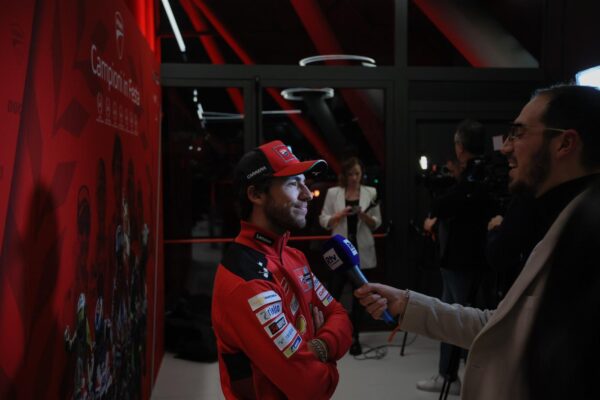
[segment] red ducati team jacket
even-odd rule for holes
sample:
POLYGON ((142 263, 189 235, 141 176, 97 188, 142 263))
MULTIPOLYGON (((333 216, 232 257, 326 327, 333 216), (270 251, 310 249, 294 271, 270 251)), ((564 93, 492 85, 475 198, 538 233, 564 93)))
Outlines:
POLYGON ((329 293, 313 274, 303 253, 296 249, 287 246, 289 232, 280 237, 242 221, 242 229, 239 235, 229 247, 216 273, 212 303, 212 321, 217 341, 221 384, 226 399, 327 399, 332 396, 339 379, 336 363, 347 351, 351 344, 352 327, 346 311, 329 293), (321 362, 307 347, 307 342, 316 337, 326 343, 328 350, 328 362, 321 362), (315 335, 311 306, 316 306, 323 312, 325 323, 315 335))

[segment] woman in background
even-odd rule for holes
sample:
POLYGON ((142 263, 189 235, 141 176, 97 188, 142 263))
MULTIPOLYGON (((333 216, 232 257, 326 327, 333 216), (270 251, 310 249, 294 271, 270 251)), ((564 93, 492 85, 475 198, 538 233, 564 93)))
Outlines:
MULTIPOLYGON (((339 176, 339 186, 330 188, 327 193, 319 220, 322 227, 332 231, 332 235, 339 234, 351 241, 359 252, 361 270, 368 270, 376 267, 376 256, 374 240, 372 232, 381 225, 381 216, 376 189, 362 184, 364 173, 364 167, 361 161, 354 156, 342 162, 341 172, 339 176)), ((353 343, 350 349, 350 354, 357 355, 362 354, 362 348, 359 341, 359 325, 365 312, 353 295, 353 299, 351 315, 353 326, 353 343)), ((339 301, 347 280, 346 275, 333 273, 329 288, 332 295, 339 301)))

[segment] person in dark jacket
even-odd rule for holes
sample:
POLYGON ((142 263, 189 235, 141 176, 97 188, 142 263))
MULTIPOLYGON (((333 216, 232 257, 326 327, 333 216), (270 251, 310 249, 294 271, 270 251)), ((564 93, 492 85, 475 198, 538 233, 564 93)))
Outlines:
MULTIPOLYGON (((454 135, 455 150, 458 163, 454 173, 458 181, 443 194, 435 198, 429 217, 424 221, 424 231, 431 232, 436 226, 440 255, 440 263, 443 286, 441 301, 466 305, 474 300, 481 274, 486 265, 485 256, 485 246, 487 223, 491 215, 491 201, 484 184, 485 172, 483 157, 485 136, 484 126, 477 121, 466 119, 459 124, 454 135)), ((429 379, 416 382, 419 390, 440 392, 445 378, 451 382, 449 393, 458 395, 460 391, 460 382, 457 375, 459 364, 459 358, 452 346, 441 342, 438 374, 429 379)))

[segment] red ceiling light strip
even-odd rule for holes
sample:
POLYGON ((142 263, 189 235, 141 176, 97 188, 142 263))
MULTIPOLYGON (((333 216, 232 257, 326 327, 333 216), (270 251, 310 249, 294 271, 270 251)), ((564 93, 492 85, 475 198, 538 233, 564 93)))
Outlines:
MULTIPOLYGON (((211 34, 200 34, 200 40, 213 64, 225 64, 224 58, 214 38, 211 34)), ((186 12, 196 31, 201 32, 207 32, 210 28, 202 16, 197 11, 190 1, 191 0, 180 0, 180 3, 186 12)), ((240 90, 235 88, 226 88, 227 92, 233 103, 238 113, 243 114, 244 112, 244 102, 242 94, 240 90)))
MULTIPOLYGON (((147 40, 152 51, 155 51, 156 36, 155 35, 156 30, 155 29, 155 2, 147 2, 146 7, 147 7, 145 11, 146 25, 147 28, 145 34, 147 40)), ((144 0, 137 0, 140 1, 144 0)))
MULTIPOLYGON (((236 239, 232 237, 223 237, 219 238, 205 238, 183 239, 168 239, 164 240, 164 244, 197 244, 220 243, 225 243, 232 242, 236 239)), ((331 235, 315 235, 313 236, 290 236, 288 241, 322 241, 326 240, 331 239, 331 235)), ((374 233, 373 237, 377 239, 387 237, 387 233, 374 233)))

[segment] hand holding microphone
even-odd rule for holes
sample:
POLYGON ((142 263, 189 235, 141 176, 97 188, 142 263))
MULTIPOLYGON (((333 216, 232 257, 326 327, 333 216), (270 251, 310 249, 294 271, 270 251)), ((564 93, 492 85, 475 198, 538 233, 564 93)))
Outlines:
POLYGON ((379 319, 385 312, 389 312, 392 316, 404 315, 409 298, 408 291, 399 289, 386 285, 374 283, 368 283, 355 290, 354 295, 358 298, 360 302, 374 319, 379 319))
MULTIPOLYGON (((360 270, 360 264, 358 252, 349 240, 340 235, 333 235, 324 245, 322 251, 322 257, 329 268, 336 273, 346 273, 356 289, 369 283, 360 270)), ((377 315, 381 314, 381 317, 386 323, 395 325, 396 321, 392 316, 387 309, 382 312, 378 312, 377 315)))

